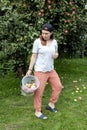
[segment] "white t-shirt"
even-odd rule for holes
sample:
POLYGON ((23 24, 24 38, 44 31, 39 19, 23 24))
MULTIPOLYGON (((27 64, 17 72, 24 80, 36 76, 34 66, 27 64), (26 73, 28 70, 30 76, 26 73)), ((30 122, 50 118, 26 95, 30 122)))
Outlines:
POLYGON ((40 71, 45 72, 50 71, 54 69, 54 60, 53 55, 56 51, 57 53, 58 47, 57 42, 54 38, 53 40, 51 44, 51 45, 48 46, 48 45, 45 46, 41 44, 40 38, 39 38, 35 40, 33 46, 32 53, 37 53, 38 54, 37 57, 34 67, 35 71, 40 71))

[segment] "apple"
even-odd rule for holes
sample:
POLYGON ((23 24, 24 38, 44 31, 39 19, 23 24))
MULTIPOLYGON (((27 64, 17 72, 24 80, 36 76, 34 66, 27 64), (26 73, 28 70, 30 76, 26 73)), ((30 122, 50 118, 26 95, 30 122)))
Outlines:
POLYGON ((44 13, 44 9, 41 9, 41 13, 44 13))
POLYGON ((72 2, 70 0, 69 4, 72 6, 72 2))
POLYGON ((47 0, 47 3, 51 4, 51 0, 47 0))
POLYGON ((48 5, 48 9, 51 9, 52 8, 51 5, 48 5))
POLYGON ((72 14, 75 14, 77 12, 73 11, 72 10, 72 14))
POLYGON ((42 18, 44 15, 44 13, 41 13, 42 18))
POLYGON ((23 7, 26 7, 26 3, 23 3, 23 7))
POLYGON ((68 30, 63 31, 66 33, 68 33, 68 30))
POLYGON ((67 14, 65 15, 70 16, 70 13, 68 12, 65 13, 67 14))
POLYGON ((82 100, 82 97, 80 96, 79 95, 78 100, 82 100))
POLYGON ((40 12, 38 14, 40 17, 42 13, 40 12))
POLYGON ((78 99, 74 99, 75 103, 77 100, 78 99))
POLYGON ((64 23, 67 23, 67 20, 64 20, 64 23))

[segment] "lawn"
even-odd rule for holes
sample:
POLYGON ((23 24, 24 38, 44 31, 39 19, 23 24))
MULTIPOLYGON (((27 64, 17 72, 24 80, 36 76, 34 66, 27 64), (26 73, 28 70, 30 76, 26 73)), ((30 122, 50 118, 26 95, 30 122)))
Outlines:
POLYGON ((14 74, 10 72, 9 74, 4 77, 0 77, 0 130, 87 130, 87 59, 59 59, 58 61, 56 60, 55 64, 55 68, 59 74, 63 87, 59 100, 56 104, 56 106, 58 109, 58 113, 52 113, 46 110, 45 111, 45 107, 49 101, 49 99, 51 92, 50 86, 51 85, 47 84, 43 97, 42 112, 49 117, 47 120, 43 120, 39 119, 34 116, 33 100, 33 96, 28 95, 26 96, 21 96, 20 90, 20 86, 21 78, 16 78, 14 74))

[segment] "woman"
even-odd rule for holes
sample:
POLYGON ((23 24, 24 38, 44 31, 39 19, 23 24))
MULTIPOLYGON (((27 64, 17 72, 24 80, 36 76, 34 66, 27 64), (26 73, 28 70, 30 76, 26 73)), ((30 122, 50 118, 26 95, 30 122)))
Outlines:
POLYGON ((46 105, 46 109, 52 112, 56 113, 57 111, 57 109, 55 107, 55 103, 56 103, 58 99, 62 89, 62 85, 58 75, 56 71, 54 69, 54 58, 55 60, 58 56, 58 51, 57 42, 53 37, 53 28, 51 24, 47 23, 42 26, 42 31, 40 37, 35 40, 34 43, 32 51, 32 54, 30 62, 29 68, 26 74, 27 76, 31 75, 33 67, 34 67, 34 75, 39 79, 40 83, 40 87, 35 91, 34 96, 34 106, 36 118, 37 117, 41 119, 47 119, 47 115, 46 117, 41 111, 42 97, 46 84, 46 82, 49 82, 52 88, 52 94, 49 102, 47 106, 46 105))

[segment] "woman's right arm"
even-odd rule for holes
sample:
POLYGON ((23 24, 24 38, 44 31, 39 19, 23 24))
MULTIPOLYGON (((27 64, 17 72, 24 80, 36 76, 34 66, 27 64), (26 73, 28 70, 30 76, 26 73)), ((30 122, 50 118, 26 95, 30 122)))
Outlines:
POLYGON ((34 65, 36 61, 37 55, 37 53, 33 53, 31 56, 29 68, 26 74, 26 76, 30 76, 32 72, 34 65))

